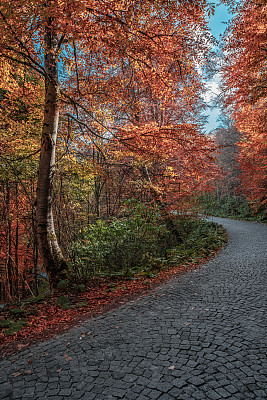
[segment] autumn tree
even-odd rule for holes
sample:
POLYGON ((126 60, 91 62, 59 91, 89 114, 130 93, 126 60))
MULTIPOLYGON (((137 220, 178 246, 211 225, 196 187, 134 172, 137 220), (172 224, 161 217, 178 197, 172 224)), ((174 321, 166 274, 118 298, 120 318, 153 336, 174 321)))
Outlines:
MULTIPOLYGON (((36 207, 38 239, 40 254, 49 277, 51 288, 55 287, 60 279, 66 276, 66 262, 59 247, 54 224, 52 203, 59 118, 61 114, 76 122, 78 129, 83 129, 91 140, 114 135, 114 122, 118 115, 112 115, 118 100, 113 90, 116 79, 123 86, 123 76, 120 72, 129 60, 141 92, 149 85, 152 89, 152 96, 170 102, 172 98, 172 88, 181 85, 180 94, 185 100, 194 90, 193 80, 198 81, 196 66, 199 53, 203 59, 203 36, 207 35, 205 12, 209 5, 204 1, 134 1, 108 1, 96 2, 92 0, 82 1, 37 0, 35 1, 15 0, 11 3, 3 0, 0 5, 0 54, 1 58, 32 69, 44 80, 44 93, 43 120, 38 174, 36 207), (192 80, 188 74, 191 67, 193 73, 192 80)), ((154 137, 158 132, 152 128, 154 137)), ((179 129, 183 130, 185 125, 181 124, 179 129)), ((121 97, 120 101, 124 103, 125 99, 121 97)))
POLYGON ((238 144, 240 139, 240 133, 231 122, 228 118, 227 123, 223 126, 218 128, 211 133, 215 141, 216 146, 217 146, 215 158, 218 166, 218 171, 215 182, 216 190, 218 197, 228 195, 236 195, 240 194, 240 167, 238 161, 239 152, 239 148, 238 144))
POLYGON ((1 110, 0 119, 0 193, 1 213, 0 224, 1 228, 0 243, 0 268, 1 272, 0 283, 1 297, 9 299, 18 299, 24 289, 36 291, 37 287, 37 253, 34 202, 36 186, 35 181, 37 162, 37 158, 39 154, 39 132, 41 125, 42 92, 44 88, 40 84, 35 73, 23 64, 19 66, 8 60, 0 59, 0 66, 1 79, 0 86, 0 106, 1 110))
POLYGON ((240 142, 240 155, 239 159, 242 172, 242 180, 245 191, 250 200, 266 211, 267 197, 267 118, 266 105, 267 93, 266 76, 267 15, 266 0, 245 0, 233 8, 236 14, 226 34, 224 46, 224 60, 225 64, 223 68, 225 101, 226 106, 242 136, 240 142))

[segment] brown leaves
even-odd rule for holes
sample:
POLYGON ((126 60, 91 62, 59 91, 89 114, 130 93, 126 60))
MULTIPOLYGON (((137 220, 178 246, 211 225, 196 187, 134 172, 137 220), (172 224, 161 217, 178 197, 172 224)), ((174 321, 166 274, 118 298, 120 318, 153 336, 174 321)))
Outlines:
POLYGON ((29 369, 27 370, 25 370, 24 373, 26 375, 32 374, 33 371, 29 369))
POLYGON ((17 347, 18 350, 20 350, 28 346, 30 344, 18 344, 17 347))
POLYGON ((72 360, 72 357, 68 356, 68 354, 64 353, 65 361, 68 362, 72 360))
MULTIPOLYGON (((101 297, 100 294, 109 287, 110 282, 106 279, 99 279, 99 281, 88 282, 87 286, 87 290, 80 294, 78 301, 87 301, 89 312, 101 312, 109 303, 115 305, 125 302, 128 296, 136 295, 165 280, 178 273, 197 267, 196 263, 191 265, 180 265, 171 269, 160 272, 157 277, 149 278, 140 277, 134 280, 125 280, 122 278, 116 278, 116 290, 111 292, 109 297, 101 297)), ((57 332, 63 322, 66 327, 70 326, 69 323, 75 323, 75 321, 80 321, 83 315, 90 315, 87 310, 81 308, 66 310, 62 310, 54 305, 55 299, 51 299, 48 303, 38 305, 38 309, 43 318, 39 318, 39 313, 35 316, 28 317, 30 320, 29 326, 26 331, 19 332, 18 340, 20 340, 25 337, 33 339, 40 337, 40 331, 43 339, 50 332, 57 332)), ((82 341, 93 337, 94 332, 90 331, 82 331, 79 336, 82 341)), ((66 351, 63 355, 66 362, 71 361, 71 357, 66 353, 71 344, 71 341, 66 341, 66 351)), ((6 344, 15 339, 11 336, 4 338, 6 344)), ((23 344, 18 344, 16 348, 21 349, 28 346, 23 344)), ((45 357, 50 354, 44 351, 40 356, 45 357)), ((30 366, 30 358, 34 354, 30 353, 28 357, 30 366)), ((114 325, 114 329, 119 329, 120 325, 114 325)), ((114 323, 119 324, 120 320, 114 323)), ((116 311, 113 315, 116 317, 116 311)), ((168 305, 166 308, 169 309, 168 305)))
POLYGON ((23 372, 16 372, 11 375, 15 378, 23 374, 23 372))
POLYGON ((29 369, 22 371, 18 371, 12 374, 13 377, 15 378, 23 374, 25 375, 29 375, 33 373, 34 372, 30 369, 29 369))

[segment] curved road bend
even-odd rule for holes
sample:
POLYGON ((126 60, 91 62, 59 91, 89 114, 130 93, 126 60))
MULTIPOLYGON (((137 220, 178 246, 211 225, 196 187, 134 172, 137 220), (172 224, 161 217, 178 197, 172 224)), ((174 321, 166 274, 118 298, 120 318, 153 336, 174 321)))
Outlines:
POLYGON ((227 229, 229 236, 229 243, 214 260, 205 265, 201 269, 170 280, 146 296, 90 320, 64 334, 0 362, 0 399, 55 399, 113 400, 117 399, 160 400, 186 400, 253 399, 262 400, 267 399, 266 366, 266 278, 267 256, 267 224, 213 218, 227 229), (28 365, 28 358, 33 361, 28 365))

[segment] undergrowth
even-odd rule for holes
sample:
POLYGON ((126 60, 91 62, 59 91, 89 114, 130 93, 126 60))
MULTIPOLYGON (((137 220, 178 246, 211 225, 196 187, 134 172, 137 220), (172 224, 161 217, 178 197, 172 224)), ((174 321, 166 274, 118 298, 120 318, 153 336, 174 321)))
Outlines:
POLYGON ((262 210, 253 206, 244 196, 232 196, 234 195, 217 196, 214 194, 202 194, 199 199, 199 204, 201 212, 205 214, 225 218, 241 219, 254 221, 261 222, 267 222, 267 218, 266 209, 262 210))
POLYGON ((212 254, 226 242, 226 235, 224 230, 221 226, 195 218, 173 216, 176 227, 182 241, 177 239, 167 228, 157 208, 151 208, 136 202, 129 202, 125 207, 120 218, 104 221, 100 220, 91 226, 85 227, 79 238, 72 246, 72 258, 69 273, 69 279, 59 282, 57 292, 52 296, 46 292, 39 295, 14 304, 8 305, 2 309, 2 318, 0 318, 0 341, 10 337, 23 337, 33 330, 40 331, 46 326, 51 330, 57 320, 62 321, 72 320, 76 314, 83 313, 90 309, 97 309, 118 296, 125 296, 163 279, 164 274, 170 275, 173 268, 182 272, 187 270, 190 266, 201 262, 212 254))
POLYGON ((106 221, 100 220, 85 229, 78 240, 72 245, 72 261, 71 276, 74 281, 83 281, 93 276, 109 277, 114 276, 122 276, 131 278, 140 274, 149 276, 175 264, 194 261, 201 257, 209 255, 209 253, 223 244, 225 239, 224 229, 214 224, 198 219, 193 219, 186 216, 173 217, 177 230, 182 241, 177 239, 167 228, 157 208, 151 208, 135 201, 134 208, 131 202, 131 211, 126 207, 123 215, 119 218, 106 221))

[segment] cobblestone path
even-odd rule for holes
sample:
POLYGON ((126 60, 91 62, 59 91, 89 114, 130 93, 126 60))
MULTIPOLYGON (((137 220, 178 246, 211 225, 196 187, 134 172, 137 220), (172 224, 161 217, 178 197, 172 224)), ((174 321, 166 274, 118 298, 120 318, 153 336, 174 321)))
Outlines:
POLYGON ((0 399, 60 399, 109 400, 113 399, 164 400, 178 399, 182 400, 253 399, 262 400, 267 398, 266 369, 266 322, 265 318, 266 304, 267 225, 247 222, 213 218, 226 227, 229 235, 229 244, 215 259, 198 270, 170 280, 146 296, 92 319, 56 338, 43 343, 0 362, 0 399), (28 365, 28 358, 33 362, 28 365))

